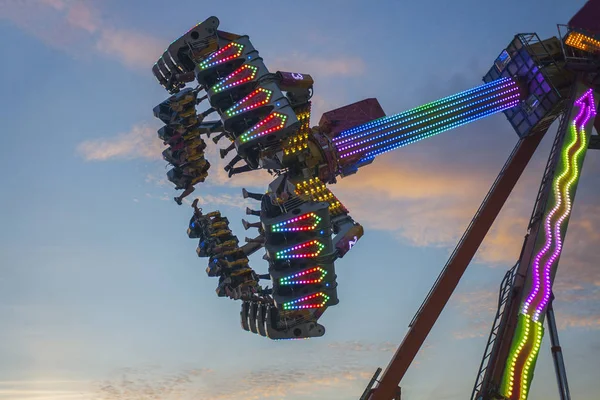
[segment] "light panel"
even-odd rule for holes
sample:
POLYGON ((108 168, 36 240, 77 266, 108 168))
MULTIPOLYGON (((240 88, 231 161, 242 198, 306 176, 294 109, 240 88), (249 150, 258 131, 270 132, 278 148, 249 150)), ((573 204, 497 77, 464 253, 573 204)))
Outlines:
POLYGON ((239 43, 231 42, 208 57, 197 65, 199 70, 205 70, 214 66, 219 65, 240 57, 245 46, 239 43))
POLYGON ((282 308, 285 310, 308 309, 321 308, 325 307, 330 297, 322 292, 311 294, 312 295, 305 296, 295 300, 283 303, 282 308))
POLYGON ((318 267, 312 267, 299 272, 279 279, 279 285, 295 285, 316 284, 321 283, 324 279, 328 272, 321 267, 317 266, 318 267))
POLYGON ((566 45, 588 52, 600 52, 600 41, 588 36, 578 32, 570 32, 568 36, 565 41, 566 45))
POLYGON ((275 253, 275 259, 286 259, 309 258, 314 258, 318 256, 324 250, 325 246, 320 241, 315 239, 296 245, 284 250, 279 251, 275 253))
POLYGON ((258 88, 236 103, 225 112, 228 117, 232 117, 239 114, 244 113, 251 110, 262 106, 268 104, 272 96, 273 92, 270 90, 263 88, 258 88))
POLYGON ((322 218, 315 213, 311 212, 306 214, 296 217, 290 219, 273 225, 271 227, 271 232, 288 232, 311 231, 316 230, 321 222, 322 218))
POLYGON ((253 140, 284 128, 287 117, 286 115, 277 112, 273 112, 261 121, 244 133, 239 137, 241 142, 244 143, 253 140))
POLYGON ((245 64, 240 67, 223 79, 213 86, 210 90, 214 93, 218 93, 251 81, 257 76, 258 67, 249 64, 245 64))

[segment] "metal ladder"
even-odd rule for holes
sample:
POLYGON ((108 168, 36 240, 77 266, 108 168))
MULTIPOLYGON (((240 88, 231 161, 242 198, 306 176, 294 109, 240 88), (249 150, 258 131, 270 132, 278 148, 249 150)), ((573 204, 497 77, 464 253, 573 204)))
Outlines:
POLYGON ((493 346, 499 333, 502 317, 506 308, 506 304, 508 303, 517 268, 519 264, 517 262, 511 269, 507 271, 501 283, 500 288, 498 302, 498 307, 494 321, 487 343, 473 390, 471 396, 471 400, 478 400, 483 398, 481 393, 479 393, 483 385, 485 373, 487 370, 489 365, 489 361, 493 351, 493 346))

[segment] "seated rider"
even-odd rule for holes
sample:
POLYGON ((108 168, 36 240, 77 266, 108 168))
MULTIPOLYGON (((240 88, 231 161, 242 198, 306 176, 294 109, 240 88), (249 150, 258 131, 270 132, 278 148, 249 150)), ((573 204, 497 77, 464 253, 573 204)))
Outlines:
POLYGON ((181 173, 181 180, 182 184, 181 187, 185 191, 179 196, 174 198, 175 202, 180 205, 182 204, 182 200, 189 195, 195 190, 194 185, 200 182, 204 182, 205 179, 208 175, 208 170, 210 167, 210 163, 206 160, 202 160, 205 162, 200 162, 201 168, 199 169, 193 167, 197 167, 196 163, 187 164, 182 168, 175 167, 181 171, 176 171, 181 173))

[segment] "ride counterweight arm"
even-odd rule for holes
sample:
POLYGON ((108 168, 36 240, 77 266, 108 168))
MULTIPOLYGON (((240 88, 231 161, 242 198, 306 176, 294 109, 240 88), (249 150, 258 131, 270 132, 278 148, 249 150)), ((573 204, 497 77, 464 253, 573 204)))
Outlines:
POLYGON ((377 119, 362 125, 341 132, 333 141, 338 151, 340 163, 344 164, 371 159, 378 155, 417 141, 503 111, 518 105, 523 98, 519 84, 513 78, 503 78, 477 87, 401 113, 377 119))

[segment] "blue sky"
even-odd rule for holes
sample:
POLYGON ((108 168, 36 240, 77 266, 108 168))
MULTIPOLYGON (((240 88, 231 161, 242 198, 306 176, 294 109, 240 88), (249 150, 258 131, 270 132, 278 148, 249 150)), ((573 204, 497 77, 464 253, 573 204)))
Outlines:
MULTIPOLYGON (((507 1, 499 3, 470 0, 405 2, 319 1, 254 1, 204 2, 181 0, 176 6, 153 0, 0 0, 0 41, 5 57, 0 66, 0 117, 4 123, 5 146, 0 149, 0 166, 4 170, 0 200, 0 400, 137 399, 153 394, 162 399, 357 399, 376 366, 385 367, 414 314, 518 138, 502 115, 496 116, 385 155, 332 189, 366 230, 366 235, 338 267, 340 304, 323 315, 327 336, 317 340, 274 343, 239 329, 239 303, 215 297, 216 281, 205 276, 205 261, 196 257, 195 243, 184 234, 191 209, 174 205, 172 187, 166 183, 152 108, 167 96, 149 70, 167 44, 207 16, 218 15, 223 30, 249 35, 269 68, 309 73, 316 79, 313 125, 324 111, 368 97, 377 97, 388 115, 477 85, 514 33, 535 31, 545 38, 556 33, 556 23, 565 23, 584 1, 507 1)), ((496 290, 506 269, 516 261, 551 140, 548 135, 403 383, 403 392, 408 400, 465 399, 470 393, 495 309, 496 290)), ((600 271, 594 258, 600 223, 598 200, 600 154, 588 152, 556 285, 557 309, 573 397, 583 400, 597 399, 600 362, 600 271)), ((215 165, 207 182, 196 191, 205 209, 219 209, 228 216, 239 237, 245 234, 239 221, 248 202, 241 199, 241 186, 260 190, 270 181, 263 173, 245 174, 228 181, 212 145, 209 158, 215 165)), ((557 398, 548 343, 544 343, 530 399, 557 398)), ((264 272, 268 266, 257 256, 253 268, 264 272)))

